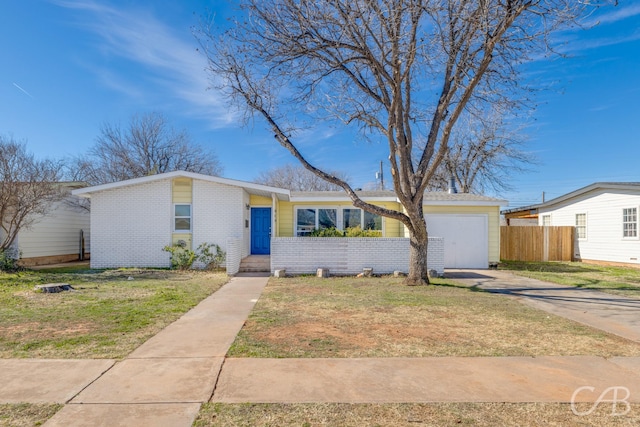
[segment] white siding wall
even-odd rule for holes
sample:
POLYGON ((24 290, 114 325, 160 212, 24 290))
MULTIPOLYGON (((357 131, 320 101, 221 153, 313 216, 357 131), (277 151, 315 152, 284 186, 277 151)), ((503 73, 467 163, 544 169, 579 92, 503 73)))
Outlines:
MULTIPOLYGON (((409 264, 409 238, 348 238, 294 237, 277 237, 271 239, 271 270, 284 269, 290 274, 304 274, 315 273, 317 268, 328 268, 331 274, 343 275, 361 273, 363 268, 373 268, 373 274, 387 274, 397 271, 408 272, 409 264)), ((444 242, 441 237, 429 238, 428 251, 428 267, 437 271, 440 275, 444 273, 444 242)))
POLYGON ((91 268, 131 267, 169 267, 169 254, 162 251, 163 247, 171 243, 172 216, 171 179, 163 180, 98 192, 92 195, 91 248, 91 268))
MULTIPOLYGON (((244 226, 245 198, 248 204, 248 197, 244 197, 245 192, 242 188, 221 184, 197 180, 193 181, 193 201, 192 205, 193 213, 193 246, 194 250, 203 242, 218 244, 223 250, 227 251, 227 238, 244 239, 244 226)), ((243 254, 248 251, 245 243, 242 248, 243 254)))
POLYGON ((79 246, 80 230, 84 230, 85 246, 85 252, 90 252, 90 216, 89 211, 80 208, 73 203, 80 199, 75 196, 69 196, 66 200, 56 203, 47 215, 38 219, 31 228, 20 231, 18 235, 18 245, 23 258, 79 254, 80 250, 79 246))
POLYGON ((540 208, 539 215, 540 226, 542 223, 542 216, 550 213, 552 226, 575 226, 575 215, 579 213, 585 213, 587 218, 587 238, 577 240, 575 247, 575 255, 582 259, 629 263, 640 263, 640 239, 623 238, 622 214, 624 208, 637 207, 640 214, 640 197, 637 193, 620 191, 614 193, 597 190, 549 208, 540 208))

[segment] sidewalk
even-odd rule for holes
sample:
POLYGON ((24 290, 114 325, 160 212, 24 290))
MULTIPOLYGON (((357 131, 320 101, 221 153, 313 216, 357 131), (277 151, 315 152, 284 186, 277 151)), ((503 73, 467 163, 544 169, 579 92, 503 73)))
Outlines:
MULTIPOLYGON (((457 357, 338 359, 237 359, 224 356, 267 283, 267 277, 236 277, 210 297, 134 351, 124 361, 102 360, 0 360, 0 403, 31 402, 64 402, 66 406, 47 422, 45 426, 119 425, 188 426, 192 424, 203 402, 263 402, 286 403, 311 402, 379 403, 392 402, 569 402, 579 387, 594 387, 578 393, 576 401, 595 402, 608 387, 624 387, 630 391, 629 402, 640 402, 640 357, 606 359, 592 356, 557 357, 457 357)), ((530 299, 561 315, 576 316, 588 306, 590 320, 601 325, 611 323, 635 331, 637 302, 594 293, 581 293, 573 297, 566 288, 521 278, 502 272, 488 271, 468 272, 451 272, 470 285, 518 296, 526 304, 530 299), (621 307, 629 311, 623 316, 615 314, 621 307)))

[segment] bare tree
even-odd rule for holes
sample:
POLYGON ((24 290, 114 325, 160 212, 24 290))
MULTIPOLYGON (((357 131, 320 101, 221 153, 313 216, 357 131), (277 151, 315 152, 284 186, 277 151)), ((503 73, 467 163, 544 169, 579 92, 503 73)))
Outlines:
POLYGON ((447 152, 427 188, 431 190, 447 190, 450 184, 450 179, 454 179, 457 189, 464 193, 471 193, 482 194, 490 190, 498 193, 514 189, 509 180, 515 175, 523 173, 532 165, 536 163, 535 156, 523 149, 525 141, 521 130, 512 128, 506 122, 509 115, 502 111, 495 111, 480 118, 474 117, 468 117, 461 119, 457 127, 452 134, 447 152))
POLYGON ((104 124, 94 146, 90 150, 87 156, 74 159, 70 173, 70 178, 76 181, 83 181, 92 185, 96 185, 178 170, 214 175, 220 175, 222 168, 215 154, 194 143, 186 130, 176 131, 170 127, 165 117, 159 113, 132 116, 128 128, 124 129, 116 125, 104 124))
POLYGON ((26 151, 25 144, 17 142, 12 138, 0 135, 0 252, 10 253, 13 244, 20 230, 27 229, 40 218, 48 213, 54 203, 64 199, 65 193, 59 183, 63 163, 49 160, 38 160, 31 154, 26 151))
POLYGON ((407 227, 410 240, 410 267, 407 284, 428 284, 427 252, 428 236, 423 210, 424 193, 446 155, 451 134, 462 113, 492 102, 501 102, 522 92, 517 66, 535 54, 548 51, 547 34, 559 26, 573 22, 584 9, 584 3, 573 0, 332 0, 243 0, 241 5, 242 16, 225 32, 204 25, 196 35, 207 57, 214 84, 226 90, 232 100, 250 116, 256 114, 265 120, 279 143, 290 151, 306 169, 344 189, 356 207, 400 221, 407 227), (382 136, 387 141, 393 185, 404 211, 391 210, 362 201, 347 182, 312 165, 295 142, 298 126, 332 119, 356 126, 370 134, 382 136), (414 154, 418 140, 424 140, 424 149, 414 154))
MULTIPOLYGON (((257 183, 275 187, 288 189, 294 191, 332 191, 343 190, 340 186, 324 180, 315 174, 301 166, 293 166, 287 163, 287 165, 275 168, 261 173, 254 181, 257 183)), ((346 174, 336 171, 329 173, 345 181, 349 180, 346 174)))

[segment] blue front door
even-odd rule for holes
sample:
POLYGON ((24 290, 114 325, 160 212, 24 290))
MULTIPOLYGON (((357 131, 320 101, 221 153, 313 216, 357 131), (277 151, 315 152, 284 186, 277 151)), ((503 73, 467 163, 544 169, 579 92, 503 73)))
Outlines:
POLYGON ((271 221, 271 208, 251 208, 251 254, 270 254, 271 221))

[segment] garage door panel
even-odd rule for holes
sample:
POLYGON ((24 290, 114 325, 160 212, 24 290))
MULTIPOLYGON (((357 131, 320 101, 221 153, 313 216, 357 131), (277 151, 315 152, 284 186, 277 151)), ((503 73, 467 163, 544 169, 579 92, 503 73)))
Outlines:
POLYGON ((445 268, 488 268, 488 215, 476 215, 452 214, 448 215, 438 214, 426 214, 427 230, 431 237, 444 237, 444 253, 445 268))

